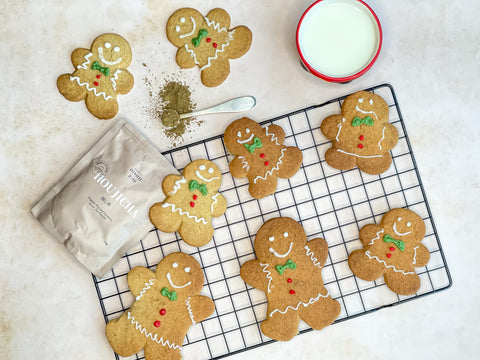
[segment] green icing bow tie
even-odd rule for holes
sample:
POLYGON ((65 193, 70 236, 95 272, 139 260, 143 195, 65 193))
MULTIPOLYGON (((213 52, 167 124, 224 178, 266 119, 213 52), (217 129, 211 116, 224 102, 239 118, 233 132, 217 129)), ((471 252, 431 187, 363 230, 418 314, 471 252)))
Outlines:
POLYGON ((367 116, 362 119, 360 117, 356 116, 352 121, 352 123, 351 123, 353 127, 359 126, 363 124, 367 125, 368 126, 373 126, 374 124, 374 120, 369 116, 367 116))
POLYGON ((161 291, 161 295, 167 297, 170 301, 174 301, 177 300, 177 293, 175 291, 171 291, 171 293, 165 286, 161 291))
POLYGON ((192 42, 195 47, 198 47, 200 44, 201 39, 207 36, 208 35, 208 31, 205 29, 200 29, 198 33, 198 36, 192 39, 192 42))
POLYGON ((257 137, 255 137, 253 141, 253 144, 250 145, 245 143, 244 145, 249 152, 252 153, 253 153, 256 148, 260 148, 262 147, 262 143, 260 139, 257 137))
POLYGON ((194 180, 191 180, 189 183, 189 190, 192 191, 196 190, 197 188, 205 197, 207 194, 207 188, 206 184, 199 184, 198 181, 194 180))
POLYGON ((401 240, 394 239, 394 238, 387 234, 385 236, 384 234, 383 241, 386 243, 394 243, 397 248, 401 251, 404 251, 405 247, 405 242, 401 240))
POLYGON ((283 274, 286 269, 292 269, 292 270, 296 269, 297 266, 290 258, 286 263, 285 265, 276 265, 276 269, 280 275, 284 275, 283 274))
POLYGON ((91 69, 94 70, 98 70, 103 74, 108 77, 110 74, 110 68, 106 67, 102 67, 99 63, 100 62, 96 61, 92 64, 91 69))

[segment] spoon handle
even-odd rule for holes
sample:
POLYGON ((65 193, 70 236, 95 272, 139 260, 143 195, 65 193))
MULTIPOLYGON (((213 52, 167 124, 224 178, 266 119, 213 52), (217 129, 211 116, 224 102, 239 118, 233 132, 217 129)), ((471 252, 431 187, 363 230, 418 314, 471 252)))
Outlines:
POLYGON ((244 111, 248 110, 252 108, 256 105, 256 99, 252 96, 245 96, 243 97, 235 98, 214 106, 198 111, 180 115, 180 119, 201 115, 212 113, 233 112, 237 112, 244 111))

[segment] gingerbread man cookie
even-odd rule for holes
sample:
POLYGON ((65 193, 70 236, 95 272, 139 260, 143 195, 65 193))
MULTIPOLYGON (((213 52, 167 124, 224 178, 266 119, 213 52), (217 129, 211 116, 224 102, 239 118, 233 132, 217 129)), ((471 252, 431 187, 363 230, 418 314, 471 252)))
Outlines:
POLYGON ((342 105, 342 114, 329 116, 321 122, 321 132, 332 142, 332 147, 325 153, 325 160, 331 166, 340 170, 348 170, 357 166, 367 174, 380 174, 388 169, 392 161, 389 151, 398 143, 398 130, 389 121, 389 108, 386 102, 379 96, 373 93, 365 91, 360 91, 347 97, 342 105))
POLYGON ((422 267, 428 263, 430 256, 429 251, 421 242, 425 234, 425 225, 421 217, 412 211, 405 209, 399 208, 388 211, 382 218, 380 225, 372 224, 365 225, 360 231, 360 239, 365 249, 356 250, 351 253, 348 260, 349 266, 355 276, 367 281, 373 281, 384 275, 386 285, 394 292, 401 295, 407 295, 414 294, 420 287, 420 279, 415 271, 415 267, 422 267))
POLYGON ((221 184, 222 175, 218 167, 212 162, 208 160, 195 160, 187 165, 183 171, 183 176, 175 175, 168 175, 164 180, 162 186, 164 192, 167 196, 163 202, 154 204, 151 208, 149 213, 151 222, 160 230, 166 232, 178 231, 183 240, 190 245, 199 247, 205 245, 212 239, 214 231, 211 221, 212 217, 219 217, 226 211, 227 205, 226 199, 218 191, 221 184))
POLYGON ((319 238, 308 241, 305 232, 300 224, 290 218, 282 217, 269 220, 261 227, 256 236, 254 246, 256 255, 258 260, 251 260, 242 265, 240 274, 246 283, 265 292, 268 302, 266 319, 261 325, 262 333, 273 339, 286 341, 297 335, 300 318, 314 329, 319 330, 332 323, 340 313, 340 304, 331 298, 328 291, 324 286, 321 272, 327 258, 328 246, 325 240, 319 238))
POLYGON ((109 119, 114 117, 118 111, 117 95, 129 93, 134 84, 134 79, 131 73, 126 69, 132 61, 132 53, 128 41, 116 34, 103 34, 94 40, 90 49, 79 48, 73 51, 71 58, 72 63, 76 70, 71 74, 63 74, 57 80, 57 86, 61 94, 69 101, 80 101, 84 100, 88 110, 96 117, 100 119, 109 119))
POLYGON ((225 10, 218 8, 212 10, 205 16, 193 8, 182 8, 172 14, 167 23, 167 36, 170 42, 177 47, 176 62, 182 68, 188 69, 196 66, 200 67, 202 84, 211 87, 219 86, 228 76, 230 72, 229 59, 237 59, 246 53, 250 47, 252 40, 252 33, 246 26, 240 26, 230 29, 230 16, 225 10))
POLYGON ((257 122, 245 117, 235 121, 228 126, 225 132, 224 139, 225 144, 229 152, 236 156, 230 163, 229 166, 232 176, 238 178, 242 178, 247 177, 249 181, 249 191, 252 197, 260 199, 275 192, 277 187, 277 178, 288 178, 294 175, 300 168, 303 158, 301 151, 296 147, 286 147, 283 143, 285 139, 285 134, 282 128, 277 125, 270 125, 263 128, 257 122))
POLYGON ((145 360, 176 359, 181 359, 181 347, 184 338, 190 326, 207 318, 214 312, 214 303, 210 298, 200 295, 204 280, 204 276, 199 264, 192 256, 179 252, 168 255, 158 264, 155 273, 144 267, 135 267, 128 274, 127 279, 129 288, 136 300, 129 309, 118 318, 107 323, 106 328, 106 335, 113 350, 122 357, 134 355, 144 347, 145 360))

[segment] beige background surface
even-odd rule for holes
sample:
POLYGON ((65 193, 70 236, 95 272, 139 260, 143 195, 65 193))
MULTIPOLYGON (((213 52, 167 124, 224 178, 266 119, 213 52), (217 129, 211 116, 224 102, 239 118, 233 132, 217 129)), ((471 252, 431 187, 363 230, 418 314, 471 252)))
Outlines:
MULTIPOLYGON (((104 335, 104 321, 91 277, 64 249, 41 229, 29 212, 31 206, 112 123, 92 118, 82 103, 67 102, 56 90, 56 76, 71 71, 70 54, 76 47, 88 47, 96 36, 105 32, 117 32, 129 40, 134 52, 134 60, 129 69, 135 76, 136 85, 130 94, 119 97, 121 115, 127 116, 164 151, 172 146, 151 114, 155 102, 147 95, 169 77, 187 81, 200 108, 241 95, 255 95, 259 104, 248 116, 262 120, 364 88, 386 82, 394 86, 453 279, 453 287, 446 291, 332 326, 319 333, 311 332, 286 343, 276 343, 237 355, 231 359, 325 358, 332 359, 474 358, 479 352, 480 295, 476 228, 473 224, 478 223, 480 127, 477 117, 480 92, 479 3, 470 1, 368 1, 378 14, 384 28, 384 46, 377 63, 364 77, 346 85, 327 84, 305 72, 299 64, 294 38, 297 20, 312 0, 176 1, 2 1, 0 40, 2 51, 0 62, 1 95, 0 100, 0 352, 2 359, 114 359, 104 335), (247 24, 255 34, 252 49, 243 58, 231 62, 231 75, 223 85, 213 89, 202 87, 197 70, 180 71, 174 61, 175 48, 166 40, 164 29, 167 18, 175 9, 184 6, 196 7, 205 14, 218 5, 229 11, 233 25, 247 24)), ((237 115, 217 115, 201 118, 206 122, 185 137, 184 144, 219 134, 237 115)))

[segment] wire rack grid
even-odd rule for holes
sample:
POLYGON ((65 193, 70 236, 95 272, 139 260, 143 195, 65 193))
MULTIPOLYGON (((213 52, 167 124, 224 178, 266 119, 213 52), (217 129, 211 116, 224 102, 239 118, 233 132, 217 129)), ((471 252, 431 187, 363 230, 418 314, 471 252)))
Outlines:
MULTIPOLYGON (((232 178, 227 165, 232 157, 227 151, 221 135, 163 153, 179 171, 193 160, 205 158, 214 161, 224 174, 220 191, 227 198, 228 208, 224 215, 212 220, 215 231, 213 241, 201 248, 190 247, 176 233, 163 233, 155 229, 134 248, 129 251, 104 278, 94 280, 104 316, 106 321, 119 317, 135 301, 128 288, 126 277, 129 270, 136 266, 144 266, 153 270, 161 259, 169 253, 180 251, 193 255, 203 267, 205 282, 202 293, 212 298, 215 304, 215 313, 206 320, 191 327, 184 341, 182 353, 186 359, 217 359, 275 341, 261 334, 260 324, 266 317, 267 303, 264 293, 245 284, 239 275, 241 264, 255 257, 253 246, 255 234, 264 222, 278 216, 290 216, 301 223, 310 239, 322 236, 329 244, 329 254, 323 273, 325 285, 332 297, 340 302, 342 310, 336 322, 344 321, 386 307, 400 304, 450 287, 452 282, 393 88, 388 83, 365 90, 381 95, 390 106, 390 121, 399 131, 399 142, 391 152, 393 161, 389 170, 380 175, 369 175, 357 170, 339 171, 327 165, 324 158, 325 151, 332 145, 319 130, 322 119, 331 114, 340 113, 341 105, 346 96, 300 110, 265 121, 261 125, 278 124, 286 131, 286 146, 298 146, 303 152, 303 164, 295 176, 286 180, 279 179, 277 191, 272 195, 260 200, 253 199, 248 192, 248 180, 232 178), (425 220, 427 231, 423 242, 431 252, 430 261, 425 267, 415 269, 421 279, 421 287, 415 295, 400 296, 388 290, 382 278, 372 282, 364 281, 355 277, 348 267, 348 254, 362 246, 358 237, 359 229, 369 223, 379 223, 384 212, 401 206, 414 211, 425 220)), ((299 328, 300 333, 313 330, 301 321, 299 328)), ((127 359, 144 359, 143 351, 127 359)))

